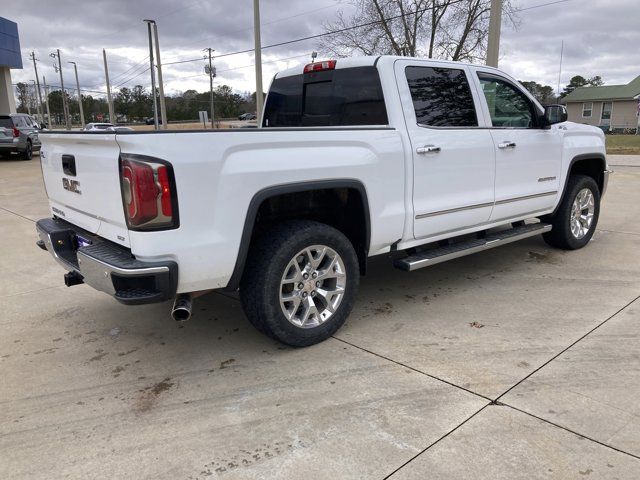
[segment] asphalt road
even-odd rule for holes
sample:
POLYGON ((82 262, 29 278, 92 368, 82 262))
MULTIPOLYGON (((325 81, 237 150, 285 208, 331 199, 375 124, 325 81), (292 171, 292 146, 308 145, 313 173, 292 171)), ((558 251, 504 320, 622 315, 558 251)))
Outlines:
POLYGON ((336 337, 308 349, 290 349, 260 335, 247 322, 236 299, 215 293, 197 300, 193 320, 181 326, 169 319, 169 303, 128 308, 86 286, 64 287, 61 268, 35 245, 34 220, 49 216, 37 157, 32 161, 0 160, 0 325, 0 479, 113 478, 373 479, 640 479, 640 157, 609 157, 614 169, 597 232, 589 246, 575 253, 552 250, 538 237, 411 273, 394 270, 386 258, 376 258, 363 282, 354 313, 336 337))

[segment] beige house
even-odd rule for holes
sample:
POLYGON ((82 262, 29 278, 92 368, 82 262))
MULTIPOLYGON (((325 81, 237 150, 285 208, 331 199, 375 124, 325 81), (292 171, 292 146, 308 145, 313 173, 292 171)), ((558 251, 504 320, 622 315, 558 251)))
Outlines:
POLYGON ((595 87, 578 87, 564 98, 567 108, 569 121, 614 129, 638 129, 638 113, 640 98, 640 75, 627 84, 595 87))

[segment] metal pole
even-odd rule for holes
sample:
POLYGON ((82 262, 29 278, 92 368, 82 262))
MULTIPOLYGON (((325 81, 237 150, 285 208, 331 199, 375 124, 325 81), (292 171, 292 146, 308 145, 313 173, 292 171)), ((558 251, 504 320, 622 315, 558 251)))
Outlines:
POLYGON ((158 38, 158 32, 157 25, 154 20, 153 24, 154 26, 155 52, 156 52, 156 60, 158 72, 158 80, 160 103, 160 118, 162 121, 162 128, 167 130, 168 126, 168 121, 166 112, 165 99, 163 85, 162 68, 161 63, 160 50, 158 38))
POLYGON ((51 118, 49 104, 49 92, 48 87, 46 83, 46 79, 43 75, 43 82, 45 93, 46 108, 47 114, 47 126, 50 130, 51 128, 51 118))
POLYGON ((105 73, 107 93, 108 106, 109 112, 109 116, 110 122, 114 123, 114 109, 112 100, 108 69, 106 53, 105 49, 103 49, 103 54, 105 73))
POLYGON ((61 64, 60 50, 58 49, 55 51, 57 52, 58 66, 60 77, 62 95, 63 109, 64 116, 65 120, 65 125, 67 130, 71 130, 68 107, 66 100, 66 92, 64 86, 63 76, 61 64))
POLYGON ((263 104, 262 69, 261 54, 260 18, 259 7, 259 0, 254 0, 254 41, 256 80, 256 114, 258 122, 258 128, 261 128, 261 123, 263 104))
POLYGON ((67 62, 73 64, 74 68, 77 88, 78 97, 79 109, 81 124, 81 125, 84 130, 85 122, 82 103, 81 92, 79 82, 76 62, 67 62))
POLYGON ((486 65, 494 67, 498 67, 500 36, 502 9, 502 0, 491 0, 491 4, 489 28, 489 34, 488 43, 486 65))
POLYGON ((560 89, 561 75, 562 71, 563 51, 563 45, 564 43, 562 39, 561 46, 560 58, 559 69, 558 80, 557 89, 558 93, 557 98, 559 102, 560 99, 560 93, 561 95, 560 89))
POLYGON ((40 122, 44 122, 44 116, 42 110, 42 99, 39 80, 36 63, 36 59, 35 52, 32 51, 30 56, 33 61, 34 69, 36 80, 37 91, 38 107, 38 113, 40 116, 40 122))
POLYGON ((144 22, 146 22, 148 26, 149 52, 151 79, 151 86, 153 101, 154 129, 158 130, 159 126, 158 122, 158 118, 157 103, 155 81, 154 60, 152 36, 152 31, 151 20, 146 20, 145 18, 144 22))
MULTIPOLYGON (((30 84, 27 84, 26 91, 26 103, 27 111, 28 115, 31 115, 31 108, 32 96, 30 91, 31 89, 29 85, 30 84)), ((34 87, 35 85, 35 81, 33 81, 34 83, 34 87)))

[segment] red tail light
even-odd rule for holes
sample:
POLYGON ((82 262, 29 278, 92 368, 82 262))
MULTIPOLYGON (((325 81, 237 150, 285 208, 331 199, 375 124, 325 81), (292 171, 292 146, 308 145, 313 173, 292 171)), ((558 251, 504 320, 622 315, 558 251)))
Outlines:
POLYGON ((13 127, 13 137, 16 138, 20 136, 20 130, 15 127, 13 127))
POLYGON ((121 177, 123 204, 128 227, 133 230, 171 229, 179 226, 178 218, 177 199, 172 167, 166 162, 150 157, 136 155, 126 156, 121 157, 121 177))
POLYGON ((304 73, 308 73, 313 72, 329 70, 334 70, 336 66, 336 60, 329 60, 325 61, 307 64, 304 68, 304 73))

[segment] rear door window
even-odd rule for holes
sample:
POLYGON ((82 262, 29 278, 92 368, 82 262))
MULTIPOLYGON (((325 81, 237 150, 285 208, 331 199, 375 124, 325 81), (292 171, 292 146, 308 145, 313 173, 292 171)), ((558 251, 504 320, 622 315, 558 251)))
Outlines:
POLYGON ((438 127, 470 127, 479 126, 471 90, 464 70, 456 69, 415 66, 409 66, 404 69, 411 94, 417 122, 420 125, 438 127))
POLYGON ((388 119, 378 72, 374 66, 367 66, 323 71, 278 78, 273 81, 266 103, 263 123, 263 127, 291 127, 387 125, 388 119))

